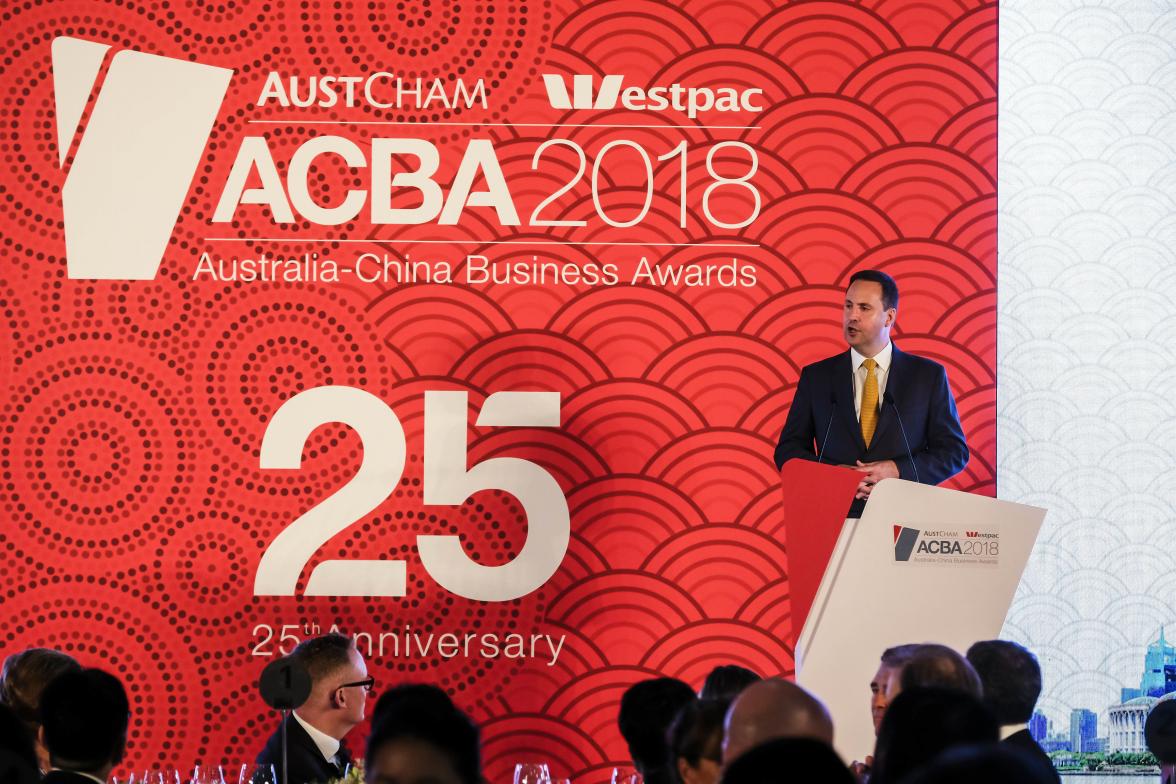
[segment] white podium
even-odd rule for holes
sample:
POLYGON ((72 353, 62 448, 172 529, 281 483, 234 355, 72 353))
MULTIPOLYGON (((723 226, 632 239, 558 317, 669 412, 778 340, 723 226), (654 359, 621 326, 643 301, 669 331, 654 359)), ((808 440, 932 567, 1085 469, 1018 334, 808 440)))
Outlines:
POLYGON ((823 700, 832 714, 836 729, 835 747, 846 760, 864 759, 875 746, 868 685, 884 649, 901 643, 940 642, 963 653, 973 642, 998 637, 1046 511, 1042 509, 896 479, 887 479, 877 484, 861 518, 844 521, 796 645, 797 682, 823 700))

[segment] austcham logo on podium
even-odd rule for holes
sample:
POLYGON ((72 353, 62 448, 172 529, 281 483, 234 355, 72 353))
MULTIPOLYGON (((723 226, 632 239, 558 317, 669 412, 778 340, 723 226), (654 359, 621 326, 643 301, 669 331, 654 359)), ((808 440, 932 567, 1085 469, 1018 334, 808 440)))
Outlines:
POLYGON ((950 565, 971 565, 998 566, 1000 553, 1000 533, 994 525, 981 528, 976 527, 921 529, 895 524, 893 528, 894 546, 894 558, 896 562, 950 565))
POLYGON ((60 166, 65 168, 75 142, 78 148, 68 168, 62 193, 68 278, 96 280, 150 280, 155 277, 232 76, 233 70, 130 50, 117 51, 110 57, 104 78, 98 81, 111 49, 109 45, 65 36, 56 38, 52 45, 52 69, 60 166), (76 140, 87 104, 94 89, 98 90, 85 130, 76 140))

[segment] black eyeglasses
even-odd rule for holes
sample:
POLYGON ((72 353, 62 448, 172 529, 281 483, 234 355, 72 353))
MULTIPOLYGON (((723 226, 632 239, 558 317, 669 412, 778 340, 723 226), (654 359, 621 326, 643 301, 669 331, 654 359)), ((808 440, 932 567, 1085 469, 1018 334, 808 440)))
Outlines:
POLYGON ((374 677, 370 677, 362 681, 353 682, 342 684, 336 688, 363 687, 365 691, 370 693, 373 690, 375 681, 374 677))

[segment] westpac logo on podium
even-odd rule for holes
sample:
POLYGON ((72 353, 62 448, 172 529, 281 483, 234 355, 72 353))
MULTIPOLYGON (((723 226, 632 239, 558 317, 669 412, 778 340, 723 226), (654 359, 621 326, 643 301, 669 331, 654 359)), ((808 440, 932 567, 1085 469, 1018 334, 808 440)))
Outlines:
MULTIPOLYGON (((233 70, 125 49, 113 55, 62 189, 68 277, 72 279, 149 280, 155 276, 232 76, 233 70)), ((63 168, 111 46, 62 35, 52 42, 52 65, 59 160, 63 168)))

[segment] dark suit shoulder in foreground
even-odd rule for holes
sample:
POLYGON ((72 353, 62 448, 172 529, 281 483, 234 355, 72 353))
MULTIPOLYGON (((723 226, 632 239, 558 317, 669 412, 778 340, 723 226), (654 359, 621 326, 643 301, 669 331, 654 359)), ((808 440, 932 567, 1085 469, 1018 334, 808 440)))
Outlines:
POLYGON ((1037 761, 1049 771, 1053 780, 1060 783, 1060 777, 1048 756, 1037 742, 1032 737, 1028 730, 1021 730, 1007 737, 1003 742, 1015 748, 1020 749, 1037 761))

